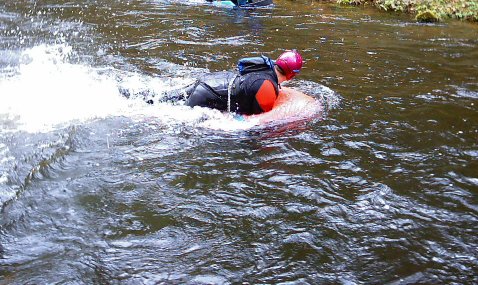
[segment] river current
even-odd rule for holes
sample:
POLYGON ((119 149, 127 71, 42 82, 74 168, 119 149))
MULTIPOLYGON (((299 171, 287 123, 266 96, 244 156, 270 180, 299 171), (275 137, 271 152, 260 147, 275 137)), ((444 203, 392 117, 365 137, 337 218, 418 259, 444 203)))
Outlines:
POLYGON ((275 1, 275 6, 258 9, 230 9, 201 1, 131 0, 43 0, 0 0, 0 284, 478 284, 478 25, 457 21, 420 25, 407 16, 383 12, 367 7, 349 7, 315 1, 275 1), (231 115, 200 108, 192 109, 170 101, 147 104, 142 97, 164 98, 182 88, 203 72, 235 69, 238 58, 263 54, 275 58, 285 49, 297 48, 306 60, 300 75, 288 85, 315 97, 323 107, 321 112, 303 118, 259 126, 235 120, 231 115))

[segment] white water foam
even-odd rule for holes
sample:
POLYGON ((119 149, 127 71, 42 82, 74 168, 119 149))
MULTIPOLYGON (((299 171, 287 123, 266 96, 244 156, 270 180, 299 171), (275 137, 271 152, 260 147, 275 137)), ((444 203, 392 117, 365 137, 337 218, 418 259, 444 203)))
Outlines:
POLYGON ((49 46, 45 45, 40 45, 24 51, 21 56, 21 62, 15 75, 5 77, 0 79, 0 94, 1 98, 0 113, 13 121, 17 124, 18 129, 31 132, 46 131, 57 125, 72 121, 79 121, 116 114, 121 109, 126 107, 125 101, 120 98, 116 82, 110 77, 101 75, 92 68, 85 65, 68 63, 67 59, 71 52, 71 47, 64 45, 49 46))
POLYGON ((95 68, 85 64, 74 64, 67 61, 72 52, 72 48, 64 44, 60 45, 41 45, 22 51, 20 63, 14 75, 10 72, 0 76, 0 118, 9 122, 9 131, 46 132, 58 127, 62 127, 69 124, 76 124, 112 116, 125 116, 135 119, 153 118, 162 124, 168 125, 187 124, 216 129, 233 130, 249 128, 253 125, 242 122, 236 122, 231 115, 225 115, 218 111, 205 108, 192 108, 165 103, 147 104, 141 96, 137 98, 127 98, 121 94, 120 89, 126 89, 131 94, 146 92, 157 97, 162 96, 192 82, 193 78, 165 78, 153 77, 138 73, 127 72, 111 69, 105 69, 95 68))

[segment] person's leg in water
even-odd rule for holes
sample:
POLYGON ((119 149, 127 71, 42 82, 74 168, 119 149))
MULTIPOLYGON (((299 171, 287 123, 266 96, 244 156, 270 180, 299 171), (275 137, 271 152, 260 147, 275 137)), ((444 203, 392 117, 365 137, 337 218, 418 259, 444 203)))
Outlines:
POLYGON ((127 89, 120 89, 120 93, 127 98, 141 98, 147 103, 152 104, 160 102, 181 103, 185 101, 186 105, 192 107, 197 106, 213 108, 223 111, 227 110, 228 98, 228 89, 230 82, 238 76, 233 72, 223 71, 204 74, 191 83, 190 84, 158 93, 153 90, 140 90, 138 93, 127 89))
POLYGON ((227 99, 223 98, 217 94, 206 84, 202 82, 200 82, 194 86, 186 91, 188 97, 185 104, 188 106, 192 107, 196 106, 205 107, 216 109, 223 111, 227 110, 227 99))
POLYGON ((136 91, 120 87, 119 88, 119 93, 123 96, 130 99, 140 98, 149 104, 152 104, 160 102, 169 102, 173 103, 182 101, 186 100, 187 97, 190 91, 194 89, 197 83, 198 82, 194 82, 194 83, 174 89, 166 91, 164 91, 160 94, 148 89, 136 91))

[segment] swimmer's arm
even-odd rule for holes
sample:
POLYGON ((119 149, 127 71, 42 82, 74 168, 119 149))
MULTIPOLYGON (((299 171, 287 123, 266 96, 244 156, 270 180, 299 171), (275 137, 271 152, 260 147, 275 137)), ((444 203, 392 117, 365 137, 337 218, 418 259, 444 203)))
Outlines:
POLYGON ((270 80, 264 79, 256 79, 252 82, 249 82, 244 85, 245 92, 247 96, 254 97, 254 101, 252 104, 251 108, 252 113, 259 113, 271 111, 278 95, 275 88, 273 84, 270 80))
POLYGON ((273 109, 274 104, 277 99, 276 99, 278 96, 275 88, 271 81, 267 80, 263 80, 265 81, 262 81, 260 87, 256 89, 258 90, 255 96, 256 100, 260 107, 260 108, 263 112, 267 112, 273 109))

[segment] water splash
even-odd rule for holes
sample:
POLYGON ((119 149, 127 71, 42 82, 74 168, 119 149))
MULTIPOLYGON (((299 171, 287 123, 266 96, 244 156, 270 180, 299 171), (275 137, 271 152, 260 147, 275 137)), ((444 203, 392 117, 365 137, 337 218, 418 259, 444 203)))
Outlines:
POLYGON ((17 72, 13 75, 5 76, 0 79, 0 91, 2 102, 0 109, 0 114, 6 118, 2 120, 12 123, 17 129, 32 132, 47 131, 58 125, 73 121, 84 121, 92 118, 105 117, 112 114, 118 114, 121 109, 126 107, 125 101, 120 97, 115 80, 107 75, 103 75, 97 70, 86 65, 69 63, 68 58, 72 52, 72 48, 67 45, 40 45, 21 52, 19 64, 16 68, 17 72))
POLYGON ((137 119, 143 119, 147 117, 157 118, 164 124, 169 124, 189 122, 196 122, 205 116, 210 117, 212 113, 205 110, 199 110, 191 111, 182 106, 174 106, 168 103, 151 105, 146 104, 144 96, 145 91, 156 100, 191 82, 191 78, 157 78, 138 73, 118 71, 111 68, 99 68, 90 66, 86 64, 73 64, 68 61, 73 53, 71 46, 63 45, 41 45, 22 51, 18 56, 11 56, 15 59, 0 72, 0 91, 2 103, 0 107, 0 121, 5 131, 47 132, 66 125, 85 123, 92 120, 116 116, 125 116, 137 119), (122 94, 121 90, 125 90, 132 95, 127 98, 122 94))

